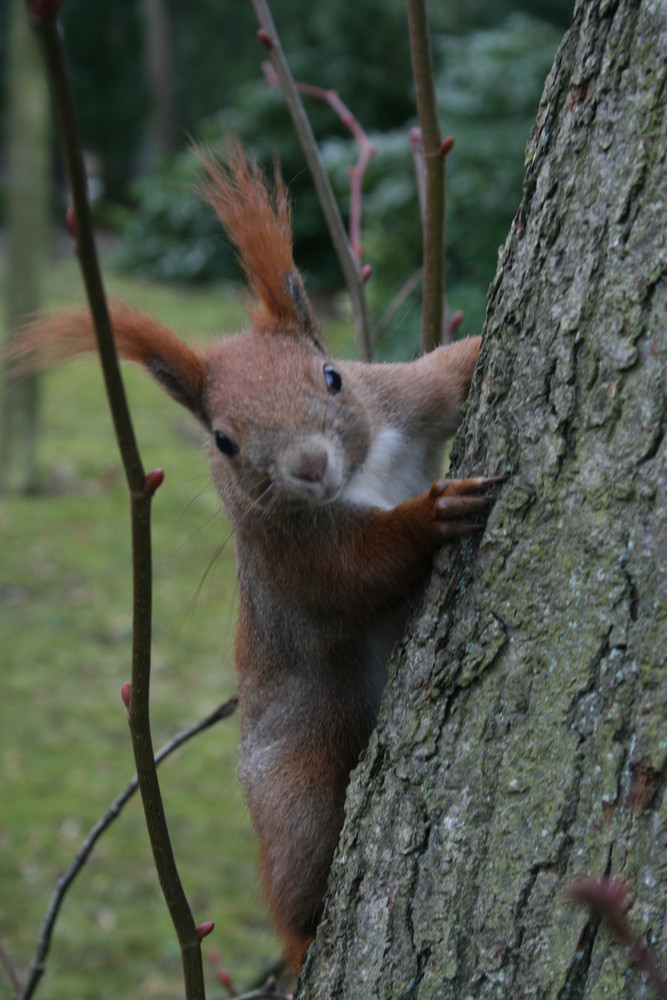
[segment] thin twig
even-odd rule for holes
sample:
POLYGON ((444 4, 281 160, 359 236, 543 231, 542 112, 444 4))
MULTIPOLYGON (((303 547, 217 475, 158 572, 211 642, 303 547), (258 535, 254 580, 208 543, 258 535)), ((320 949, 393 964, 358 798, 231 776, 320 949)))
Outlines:
POLYGON ((64 160, 74 207, 74 219, 80 263, 97 338, 109 403, 127 480, 131 503, 133 580, 132 694, 129 713, 131 737, 148 831, 159 880, 180 943, 187 1000, 202 1000, 205 996, 200 944, 194 920, 178 874, 169 837, 155 765, 150 728, 149 705, 152 604, 152 566, 150 524, 151 498, 162 477, 152 479, 150 488, 141 462, 124 391, 94 240, 92 219, 87 192, 87 182, 72 95, 57 17, 62 0, 28 0, 28 9, 41 43, 50 79, 64 160))
POLYGON ((422 352, 429 351, 441 342, 443 324, 442 319, 445 290, 444 277, 444 215, 445 209, 444 176, 444 158, 437 106, 426 5, 425 0, 408 0, 408 18, 412 64, 418 116, 421 129, 424 163, 425 188, 423 220, 424 248, 424 282, 422 340, 422 352))
POLYGON ((362 360, 372 361, 372 350, 369 315, 361 271, 351 249, 340 213, 310 124, 281 46, 279 37, 268 6, 265 0, 251 0, 260 27, 259 38, 266 50, 277 77, 303 151, 351 299, 357 334, 358 351, 362 360))
MULTIPOLYGON (((59 877, 38 936, 37 946, 29 968, 28 978, 24 987, 17 986, 17 1000, 29 1000, 45 970, 45 962, 50 946, 55 923, 68 890, 87 861, 100 837, 110 826, 137 790, 138 782, 136 774, 125 788, 113 801, 105 813, 89 831, 69 868, 59 877)), ((156 766, 192 738, 233 713, 238 705, 238 696, 233 696, 197 723, 177 734, 161 748, 154 758, 156 766)))
POLYGON ((424 273, 423 268, 418 268, 404 283, 386 308, 379 320, 373 332, 373 343, 376 345, 387 329, 396 314, 412 293, 419 285, 422 282, 424 273))
POLYGON ((292 1000, 293 993, 287 993, 274 987, 264 988, 237 996, 236 1000, 292 1000))
MULTIPOLYGON (((362 252, 361 234, 362 194, 363 176, 370 160, 377 150, 376 145, 370 141, 359 121, 345 104, 335 90, 322 88, 311 84, 296 82, 296 87, 299 92, 328 104, 338 116, 340 120, 351 132, 359 148, 359 154, 356 164, 349 169, 350 183, 350 203, 349 242, 355 258, 360 265, 362 252)), ((263 63, 262 68, 268 84, 279 87, 278 77, 270 63, 263 63)))
POLYGON ((626 915, 630 905, 630 886, 624 879, 605 876, 599 879, 587 878, 578 880, 568 887, 567 895, 576 902, 586 905, 597 920, 602 922, 611 933, 627 950, 630 957, 645 973, 658 997, 667 1000, 667 970, 661 968, 651 952, 645 946, 630 925, 626 915))
POLYGON ((237 996, 236 1000, 292 1000, 292 993, 288 993, 278 987, 274 977, 272 975, 264 985, 257 989, 237 996))
POLYGON ((11 984, 15 993, 18 995, 22 989, 22 984, 14 966, 9 956, 2 945, 0 943, 0 961, 11 984))
POLYGON ((424 162, 422 136, 420 128, 412 128, 410 131, 410 143, 417 189, 418 200, 422 229, 425 224, 425 191, 424 162))

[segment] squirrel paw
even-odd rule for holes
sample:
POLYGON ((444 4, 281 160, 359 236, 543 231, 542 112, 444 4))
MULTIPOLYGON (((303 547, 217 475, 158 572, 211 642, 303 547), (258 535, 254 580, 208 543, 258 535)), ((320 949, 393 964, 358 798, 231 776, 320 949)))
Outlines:
POLYGON ((433 505, 432 525, 441 540, 446 541, 467 534, 483 530, 489 510, 496 497, 489 491, 493 486, 503 482, 505 477, 496 477, 474 477, 462 480, 450 479, 440 479, 435 481, 430 488, 428 496, 433 505))

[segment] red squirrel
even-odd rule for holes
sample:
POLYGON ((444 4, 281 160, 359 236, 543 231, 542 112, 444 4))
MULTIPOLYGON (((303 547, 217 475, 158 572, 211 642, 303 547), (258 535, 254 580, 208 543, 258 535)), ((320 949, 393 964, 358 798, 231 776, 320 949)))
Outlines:
MULTIPOLYGON (((202 190, 235 245, 254 297, 248 330, 201 347, 189 346, 163 324, 131 308, 114 306, 111 313, 118 356, 143 366, 171 396, 194 414, 207 431, 213 480, 234 530, 240 598, 235 647, 241 720, 240 777, 260 845, 263 885, 292 966, 299 967, 319 921, 329 869, 342 825, 347 781, 376 723, 390 653, 403 628, 409 603, 427 576, 434 554, 444 542, 480 528, 492 501, 488 491, 497 478, 438 479, 444 442, 456 429, 481 347, 477 336, 440 348, 410 363, 374 364, 330 359, 292 256, 291 205, 279 172, 271 190, 258 167, 232 145, 224 165, 201 154, 208 175, 202 190)), ((25 353, 46 350, 61 358, 96 349, 89 313, 81 309, 38 321, 25 335, 25 353)))

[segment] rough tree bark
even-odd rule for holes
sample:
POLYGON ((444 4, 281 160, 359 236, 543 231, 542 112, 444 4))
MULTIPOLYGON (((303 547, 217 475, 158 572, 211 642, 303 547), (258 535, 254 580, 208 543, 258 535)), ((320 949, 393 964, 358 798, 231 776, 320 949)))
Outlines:
POLYGON ((643 977, 594 919, 568 902, 563 891, 576 876, 610 873, 629 878, 633 887, 632 923, 667 963, 667 798, 664 794, 667 753, 667 458, 665 445, 667 330, 667 94, 667 4, 658 0, 581 0, 552 69, 529 145, 524 195, 491 288, 482 359, 453 459, 459 475, 509 473, 480 544, 467 541, 440 556, 424 603, 394 661, 380 725, 350 787, 346 823, 333 869, 326 913, 296 994, 300 997, 541 998, 635 1000, 653 995, 643 977))

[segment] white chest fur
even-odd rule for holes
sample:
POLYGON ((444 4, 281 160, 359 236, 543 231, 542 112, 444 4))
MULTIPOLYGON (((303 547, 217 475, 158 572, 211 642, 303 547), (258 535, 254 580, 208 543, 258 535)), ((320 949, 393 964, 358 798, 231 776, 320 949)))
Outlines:
POLYGON ((378 433, 361 468, 353 475, 342 493, 343 500, 357 506, 390 509, 405 500, 424 492, 430 484, 434 475, 433 465, 435 457, 433 443, 426 440, 409 437, 400 429, 386 425, 378 433))

